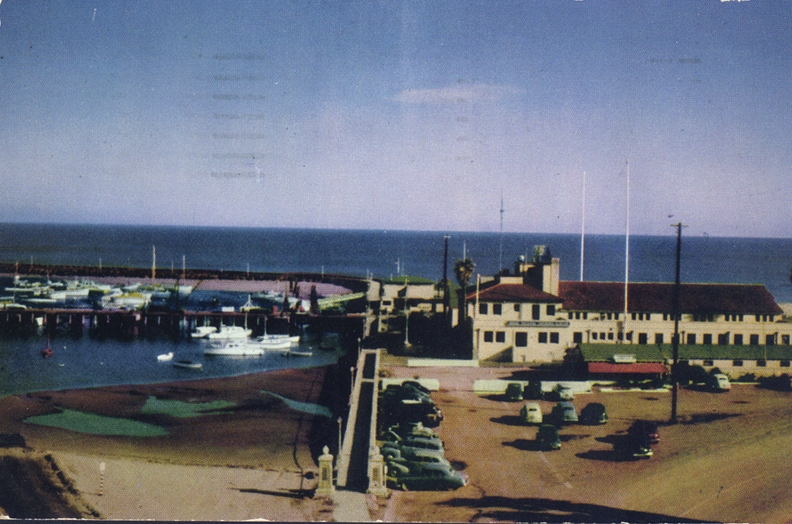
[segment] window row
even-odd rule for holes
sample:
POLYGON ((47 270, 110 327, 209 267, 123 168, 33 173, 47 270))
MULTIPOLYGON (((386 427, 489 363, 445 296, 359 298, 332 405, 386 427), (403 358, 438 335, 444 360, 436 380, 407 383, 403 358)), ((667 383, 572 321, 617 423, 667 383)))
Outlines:
MULTIPOLYGON (((499 343, 506 343, 506 336, 504 331, 483 331, 483 341, 486 343, 490 343, 494 342, 499 343)), ((545 343, 558 344, 560 341, 560 336, 559 332, 538 332, 538 343, 545 343)), ((527 332, 515 332, 515 346, 520 347, 527 347, 528 341, 527 332)))
MULTIPOLYGON (((485 303, 483 302, 478 304, 478 314, 483 315, 489 315, 490 305, 492 306, 492 315, 503 315, 503 304, 499 303, 485 303)), ((539 320, 541 317, 541 304, 533 304, 531 307, 531 315, 533 320, 539 320)), ((556 304, 548 304, 545 308, 546 316, 555 316, 556 312, 556 304)), ((515 303, 513 307, 514 312, 521 312, 521 304, 515 303)))
MULTIPOLYGON (((620 333, 611 332, 591 332, 591 341, 602 341, 625 340, 632 341, 634 332, 620 333)), ((734 334, 725 333, 717 335, 717 345, 745 345, 745 338, 743 334, 734 334)), ((713 334, 702 334, 700 339, 698 334, 692 333, 688 333, 684 338, 686 344, 693 345, 697 344, 708 345, 713 345, 713 334)), ((764 345, 774 345, 780 342, 781 345, 790 345, 790 335, 780 335, 780 338, 773 334, 767 334, 764 339, 764 345)), ((759 345, 761 339, 759 334, 750 334, 748 337, 748 345, 759 345)), ((638 333, 638 344, 648 344, 648 334, 644 333, 638 333)), ((654 339, 654 344, 664 344, 664 333, 656 333, 654 339)), ((573 342, 580 343, 583 341, 583 335, 580 331, 573 333, 573 342)))

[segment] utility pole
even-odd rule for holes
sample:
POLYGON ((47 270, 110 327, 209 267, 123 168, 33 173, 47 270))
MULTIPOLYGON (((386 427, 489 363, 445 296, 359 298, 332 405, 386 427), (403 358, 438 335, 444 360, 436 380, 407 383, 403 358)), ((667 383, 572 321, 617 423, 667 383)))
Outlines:
POLYGON ((499 261, 498 274, 503 268, 503 226, 504 214, 505 210, 504 207, 503 194, 503 190, 501 193, 500 222, 499 249, 499 261))
POLYGON ((670 423, 677 424, 677 409, 679 384, 678 369, 679 335, 679 324, 680 310, 679 302, 680 289, 681 245, 681 232, 683 225, 681 222, 671 226, 677 228, 676 260, 675 273, 675 284, 673 289, 672 302, 672 313, 674 320, 674 332, 672 342, 672 403, 670 423))

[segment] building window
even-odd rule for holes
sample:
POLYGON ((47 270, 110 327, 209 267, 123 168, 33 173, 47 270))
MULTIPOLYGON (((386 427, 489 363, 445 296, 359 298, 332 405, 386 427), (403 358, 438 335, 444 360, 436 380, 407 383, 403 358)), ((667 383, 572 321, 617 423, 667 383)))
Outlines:
POLYGON ((583 319, 587 319, 588 318, 587 315, 588 313, 587 312, 583 312, 583 319))
POLYGON ((573 343, 582 343, 583 341, 583 333, 581 332, 574 332, 573 335, 573 343))
POLYGON ((780 366, 783 367, 790 367, 791 363, 791 361, 787 359, 782 359, 784 360, 780 360, 780 366))
POLYGON ((594 340, 598 340, 598 334, 597 332, 593 332, 592 335, 592 339, 594 340))
POLYGON ((766 335, 766 345, 774 345, 775 343, 775 335, 771 335, 773 334, 769 335, 766 335))
POLYGON ((388 300, 383 300, 382 303, 383 306, 390 306, 392 305, 392 301, 388 300))
POLYGON ((735 334, 733 344, 736 345, 743 345, 744 341, 743 340, 743 335, 741 334, 735 334))
POLYGON ((733 366, 736 367, 742 367, 743 365, 743 360, 739 359, 735 359, 734 361, 733 359, 733 366))
POLYGON ((788 335, 782 335, 781 337, 781 341, 782 345, 790 345, 790 336, 788 335))
POLYGON ((484 331, 484 342, 487 343, 489 342, 493 342, 493 331, 484 331))
POLYGON ((761 359, 757 360, 757 366, 760 367, 766 367, 767 365, 767 363, 765 359, 761 359))
POLYGON ((628 341, 632 341, 633 339, 633 332, 631 331, 626 333, 626 338, 628 341))
POLYGON ((532 319, 535 320, 540 320, 541 314, 541 308, 539 304, 536 304, 532 305, 532 319))
POLYGON ((712 334, 704 334, 702 343, 705 345, 711 345, 712 343, 712 334))
POLYGON ((664 334, 662 333, 656 333, 655 336, 655 343, 658 344, 663 344, 664 342, 664 334))
POLYGON ((756 322, 760 322, 762 317, 760 316, 762 315, 755 315, 755 318, 756 322))
POLYGON ((610 340, 614 340, 614 334, 613 332, 609 332, 607 337, 609 341, 610 340))
POLYGON ((538 342, 541 343, 547 343, 548 341, 548 333, 546 332, 539 332, 538 335, 538 342))
POLYGON ((575 314, 573 312, 569 312, 568 314, 568 318, 571 320, 574 319, 575 314))
POLYGON ((501 315, 502 313, 502 304, 498 304, 493 304, 493 314, 496 315, 501 315))
POLYGON ((636 313, 632 313, 631 316, 632 320, 637 320, 638 318, 638 314, 636 313))
POLYGON ((488 314, 488 304, 486 303, 480 303, 479 306, 479 314, 485 315, 488 314))
POLYGON ((648 337, 646 333, 639 333, 638 338, 638 344, 647 344, 648 342, 648 337))
POLYGON ((703 366, 712 366, 714 365, 714 361, 712 360, 705 359, 703 362, 703 366))
POLYGON ((504 343, 505 341, 505 332, 503 331, 496 331, 495 334, 495 341, 499 343, 504 343))
POLYGON ((696 334, 690 333, 687 336, 687 344, 694 345, 692 344, 696 344, 696 334))
POLYGON ((556 313, 556 306, 553 304, 548 304, 546 307, 546 311, 548 316, 554 316, 556 313))
POLYGON ((751 334, 749 339, 750 341, 750 345, 759 345, 759 335, 757 334, 751 334))
POLYGON ((559 333, 557 332, 551 332, 550 335, 550 343, 555 344, 559 343, 559 333))
POLYGON ((721 333, 723 334, 718 334, 718 344, 721 345, 727 345, 728 343, 729 334, 727 333, 721 333))
POLYGON ((528 344, 527 332, 515 332, 515 346, 518 347, 526 347, 528 344))
POLYGON ((514 306, 514 311, 516 312, 520 312, 520 305, 519 303, 515 303, 514 306))

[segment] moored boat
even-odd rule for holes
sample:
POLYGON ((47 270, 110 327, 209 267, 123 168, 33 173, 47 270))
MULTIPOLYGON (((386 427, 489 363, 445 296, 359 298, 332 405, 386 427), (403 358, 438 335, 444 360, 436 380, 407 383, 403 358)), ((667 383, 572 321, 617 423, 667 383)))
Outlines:
POLYGON ((173 362, 172 366, 187 369, 197 370, 202 368, 202 364, 200 362, 196 362, 189 360, 178 360, 173 362))
POLYGON ((174 353, 172 352, 168 352, 170 353, 161 354, 157 356, 157 360, 160 361, 169 361, 173 359, 174 353))
POLYGON ((225 356, 260 356, 264 354, 265 350, 261 345, 251 343, 244 341, 230 341, 222 346, 213 346, 209 347, 204 350, 204 355, 225 356))
POLYGON ((227 340, 246 339, 251 336, 252 330, 239 326, 223 326, 218 332, 210 333, 206 336, 211 340, 227 340))
POLYGON ((205 338, 212 334, 217 332, 217 328, 213 326, 196 326, 195 330, 191 334, 191 338, 205 338))

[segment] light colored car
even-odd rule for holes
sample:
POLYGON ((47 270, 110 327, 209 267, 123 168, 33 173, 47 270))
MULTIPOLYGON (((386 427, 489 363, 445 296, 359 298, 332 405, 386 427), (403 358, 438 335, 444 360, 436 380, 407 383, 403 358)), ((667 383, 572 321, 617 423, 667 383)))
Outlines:
POLYGON ((528 402, 523 405, 520 411, 520 417, 523 424, 542 424, 543 420, 543 415, 539 404, 535 402, 528 402))
POLYGON ((727 376, 723 374, 716 373, 708 376, 707 381, 707 388, 714 391, 727 391, 731 389, 731 385, 727 376))

